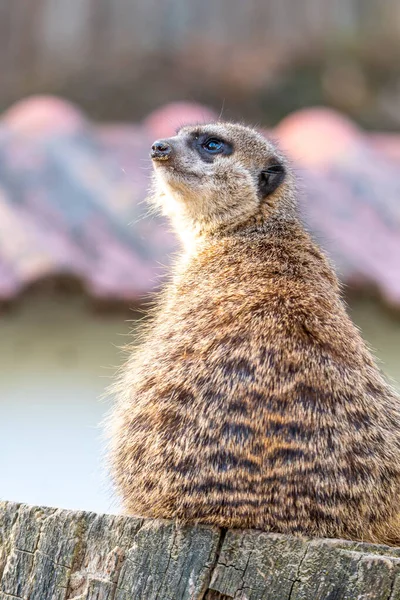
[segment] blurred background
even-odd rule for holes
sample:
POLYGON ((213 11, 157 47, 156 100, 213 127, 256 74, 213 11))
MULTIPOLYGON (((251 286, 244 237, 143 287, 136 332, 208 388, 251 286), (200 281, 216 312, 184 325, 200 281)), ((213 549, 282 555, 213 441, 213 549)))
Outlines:
POLYGON ((178 245, 168 227, 159 217, 149 216, 145 200, 151 168, 148 151, 153 139, 172 134, 179 125, 221 117, 246 121, 277 140, 290 156, 298 175, 302 216, 310 230, 331 256, 342 279, 349 310, 395 386, 400 386, 400 2, 389 0, 129 0, 0 0, 0 499, 102 511, 118 510, 105 471, 101 422, 112 400, 106 390, 125 355, 120 348, 135 337, 149 294, 160 286, 165 268, 178 245))

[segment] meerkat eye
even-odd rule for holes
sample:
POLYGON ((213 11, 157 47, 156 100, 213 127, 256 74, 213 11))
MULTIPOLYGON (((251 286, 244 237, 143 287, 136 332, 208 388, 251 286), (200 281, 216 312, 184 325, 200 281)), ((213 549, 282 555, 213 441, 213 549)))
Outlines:
POLYGON ((263 198, 269 195, 278 188, 284 179, 285 175, 285 170, 283 166, 279 164, 274 164, 261 171, 259 178, 259 187, 260 193, 263 198))
POLYGON ((224 143, 223 141, 218 139, 219 138, 209 138, 202 144, 202 148, 208 152, 212 154, 216 154, 222 152, 224 149, 224 143))
POLYGON ((215 160, 217 156, 227 156, 232 154, 234 149, 232 143, 210 134, 201 134, 197 139, 192 136, 192 142, 189 138, 189 143, 199 154, 202 160, 207 163, 211 163, 215 160))

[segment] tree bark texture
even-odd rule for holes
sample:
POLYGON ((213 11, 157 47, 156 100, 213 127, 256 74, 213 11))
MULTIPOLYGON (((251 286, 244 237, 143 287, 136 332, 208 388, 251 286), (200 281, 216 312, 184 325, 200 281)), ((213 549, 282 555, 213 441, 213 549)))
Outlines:
POLYGON ((290 600, 400 600, 400 548, 337 540, 309 539, 252 531, 221 530, 206 526, 185 527, 172 522, 21 505, 3 501, 0 505, 0 600, 290 600))

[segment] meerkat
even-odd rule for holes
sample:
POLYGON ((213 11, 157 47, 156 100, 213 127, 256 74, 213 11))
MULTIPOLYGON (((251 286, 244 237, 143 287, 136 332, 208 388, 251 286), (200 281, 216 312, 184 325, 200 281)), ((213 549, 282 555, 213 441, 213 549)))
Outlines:
POLYGON ((275 532, 393 543, 400 540, 400 398, 385 380, 345 308, 338 280, 328 259, 307 233, 298 214, 295 178, 288 161, 273 143, 252 129, 239 124, 219 123, 183 128, 173 137, 155 142, 151 151, 154 167, 154 200, 170 218, 182 242, 182 250, 143 337, 141 349, 131 354, 116 385, 118 398, 111 419, 111 472, 126 512, 144 517, 167 518, 237 528, 254 528, 275 532))

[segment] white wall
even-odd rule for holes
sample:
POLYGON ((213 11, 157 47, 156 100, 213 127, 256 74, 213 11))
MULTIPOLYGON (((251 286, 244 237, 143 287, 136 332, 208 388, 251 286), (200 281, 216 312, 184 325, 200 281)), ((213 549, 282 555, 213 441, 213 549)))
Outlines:
MULTIPOLYGON (((25 300, 19 309, 0 317, 0 365, 2 370, 0 380, 0 498, 30 503, 113 512, 119 508, 110 491, 102 466, 102 452, 104 445, 98 425, 109 405, 101 397, 122 357, 117 347, 126 343, 130 325, 123 314, 97 315, 78 298, 53 298, 40 296, 25 300)), ((366 336, 384 360, 387 372, 400 381, 400 320, 393 320, 370 302, 360 301, 352 304, 352 315, 363 329, 366 336)))
POLYGON ((368 341, 373 353, 379 358, 379 365, 386 374, 392 379, 391 383, 400 390, 400 314, 394 315, 394 313, 390 314, 389 310, 382 307, 369 298, 352 299, 349 309, 349 313, 361 330, 363 337, 368 341))
POLYGON ((130 329, 124 314, 109 316, 97 315, 79 299, 61 297, 50 299, 41 297, 24 301, 21 308, 0 317, 0 363, 1 367, 0 388, 0 498, 38 504, 107 511, 116 507, 112 502, 102 467, 102 449, 104 445, 98 425, 108 407, 107 401, 101 398, 122 356, 117 347, 127 342, 124 336, 130 329))

